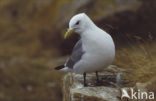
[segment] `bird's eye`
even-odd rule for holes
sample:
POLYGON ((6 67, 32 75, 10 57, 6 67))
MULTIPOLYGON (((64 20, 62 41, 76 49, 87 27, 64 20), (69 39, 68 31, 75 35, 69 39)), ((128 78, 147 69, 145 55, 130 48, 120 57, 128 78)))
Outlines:
POLYGON ((78 21, 74 24, 77 25, 81 22, 79 21, 78 21))

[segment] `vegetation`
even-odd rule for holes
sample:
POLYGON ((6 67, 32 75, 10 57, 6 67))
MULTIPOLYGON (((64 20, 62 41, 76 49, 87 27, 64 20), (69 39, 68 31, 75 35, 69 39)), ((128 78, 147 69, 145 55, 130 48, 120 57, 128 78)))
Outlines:
POLYGON ((144 44, 144 42, 140 42, 136 41, 135 44, 130 44, 126 47, 121 48, 117 51, 116 55, 115 64, 122 68, 126 69, 128 72, 126 76, 125 74, 125 78, 129 80, 130 82, 126 85, 128 86, 133 87, 137 84, 135 83, 144 83, 145 85, 147 84, 146 88, 150 91, 156 92, 155 86, 156 84, 156 61, 156 46, 154 41, 147 42, 147 40, 144 44))
POLYGON ((117 3, 116 0, 106 0, 105 2, 102 0, 97 0, 93 1, 91 0, 87 2, 84 0, 78 3, 73 0, 4 0, 0 0, 0 101, 62 101, 62 77, 65 73, 60 72, 56 72, 53 68, 58 65, 63 63, 67 57, 63 57, 69 54, 72 48, 73 42, 75 42, 76 38, 64 41, 62 37, 68 25, 67 23, 72 15, 79 12, 87 12, 95 22, 99 26, 104 29, 112 35, 115 41, 116 47, 117 48, 116 57, 114 64, 129 71, 129 72, 126 78, 131 81, 127 86, 134 86, 137 82, 141 82, 145 83, 150 82, 152 83, 149 89, 152 89, 152 91, 156 91, 155 87, 156 83, 152 81, 156 76, 156 50, 156 44, 155 35, 156 31, 155 26, 155 16, 156 4, 155 0, 138 0, 136 4, 132 4, 127 3, 125 8, 126 0, 117 3), (131 40, 133 36, 134 40, 131 40), (133 33, 127 35, 128 33, 133 33))

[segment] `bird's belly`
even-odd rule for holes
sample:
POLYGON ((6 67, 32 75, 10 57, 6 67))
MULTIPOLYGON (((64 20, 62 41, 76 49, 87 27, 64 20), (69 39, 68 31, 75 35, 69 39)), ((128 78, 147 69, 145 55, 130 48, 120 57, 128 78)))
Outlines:
POLYGON ((91 53, 86 53, 78 63, 78 64, 75 65, 74 68, 75 73, 77 73, 81 74, 85 72, 87 73, 88 72, 93 72, 98 71, 106 67, 111 64, 114 58, 115 57, 107 54, 99 53, 93 53, 95 54, 91 53))
POLYGON ((77 63, 75 64, 74 68, 74 72, 77 73, 81 74, 85 72, 87 73, 88 72, 92 72, 99 71, 111 64, 114 58, 115 54, 115 50, 113 41, 106 44, 104 39, 102 40, 92 40, 94 39, 90 40, 88 38, 88 41, 85 40, 84 45, 83 43, 83 48, 85 52, 85 53, 81 58, 81 60, 77 63))

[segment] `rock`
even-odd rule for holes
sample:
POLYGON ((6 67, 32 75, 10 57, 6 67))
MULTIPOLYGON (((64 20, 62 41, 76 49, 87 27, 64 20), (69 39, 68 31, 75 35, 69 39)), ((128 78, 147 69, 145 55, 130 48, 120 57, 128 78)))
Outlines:
MULTIPOLYGON (((119 85, 116 84, 116 75, 119 73, 113 73, 106 71, 101 71, 103 72, 99 73, 100 85, 98 86, 96 86, 96 80, 95 73, 88 73, 86 77, 87 85, 89 86, 85 87, 83 85, 83 75, 73 73, 69 73, 64 76, 63 81, 63 101, 120 101, 120 96, 121 96, 120 92, 120 88, 119 85)), ((120 80, 123 81, 123 79, 120 80)), ((111 68, 110 66, 109 68, 111 68)))
MULTIPOLYGON (((120 96, 120 91, 116 88, 102 86, 96 87, 83 87, 82 77, 83 79, 82 75, 74 74, 69 74, 71 73, 67 74, 64 78, 63 90, 64 98, 63 96, 63 101, 83 101, 81 100, 87 101, 85 100, 90 101, 119 101, 118 97, 120 96)), ((88 80, 86 81, 92 81, 90 80, 86 79, 88 80)))

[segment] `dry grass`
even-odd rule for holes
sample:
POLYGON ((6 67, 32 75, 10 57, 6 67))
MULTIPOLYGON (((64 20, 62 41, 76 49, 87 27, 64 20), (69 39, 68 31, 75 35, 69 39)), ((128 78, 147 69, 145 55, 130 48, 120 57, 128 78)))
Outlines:
MULTIPOLYGON (((48 56, 49 53, 47 51, 47 55, 43 55, 33 58, 35 57, 29 57, 32 55, 26 55, 30 53, 28 53, 24 54, 19 52, 21 51, 19 48, 19 51, 14 51, 18 54, 13 55, 10 51, 5 51, 4 49, 0 51, 0 57, 1 55, 0 62, 0 100, 5 101, 13 101, 11 100, 20 101, 34 101, 39 100, 54 101, 58 101, 62 100, 62 76, 65 75, 61 72, 59 72, 52 69, 57 65, 62 64, 61 62, 56 62, 60 60, 59 59, 51 60, 52 57, 48 56)), ((131 81, 127 86, 134 86, 136 82, 148 82, 152 79, 156 77, 156 46, 154 41, 149 42, 137 42, 134 44, 130 43, 127 47, 123 47, 117 50, 115 62, 114 63, 120 67, 128 70, 129 72, 127 76, 126 74, 126 78, 131 81)), ((152 91, 156 91, 155 87, 155 83, 152 83, 151 87, 148 89, 152 89, 152 91)), ((9 48, 9 43, 6 47, 13 51, 11 47, 9 48)), ((61 56, 61 61, 64 60, 61 56)))
MULTIPOLYGON (((62 6, 65 2, 71 3, 72 4, 71 0, 62 0, 58 1, 50 0, 38 0, 41 2, 37 2, 37 0, 32 0, 27 2, 23 2, 22 0, 0 0, 0 9, 1 13, 0 18, 0 64, 0 101, 62 101, 62 95, 61 90, 62 84, 61 80, 64 73, 59 72, 52 69, 57 65, 62 64, 61 62, 57 62, 55 58, 60 56, 59 47, 62 42, 61 37, 61 33, 59 29, 55 28, 57 20, 60 20, 59 13, 62 6), (54 60, 50 60, 53 58, 54 60)), ((156 43, 144 43, 130 44, 123 48, 117 50, 115 63, 120 67, 129 70, 129 74, 126 78, 132 81, 129 85, 133 85, 137 82, 147 82, 155 77, 156 77, 156 43)), ((99 6, 97 10, 96 10, 98 14, 94 14, 96 12, 92 11, 94 15, 94 16, 103 13, 103 10, 99 10, 104 6, 99 6)), ((97 4, 98 5, 104 4, 99 1, 97 4)), ((105 2, 106 4, 113 1, 111 0, 105 2)), ((155 88, 155 85, 151 86, 151 87, 155 88)), ((61 15, 66 15, 67 12, 61 15)), ((140 40, 138 36, 137 38, 140 40)))
MULTIPOLYGON (((59 59, 51 60, 51 57, 36 57, 38 58, 22 57, 24 56, 19 57, 8 55, 9 56, 1 55, 0 62, 0 100, 5 101, 10 101, 14 100, 19 101, 34 101, 38 100, 55 101, 60 101, 62 98, 62 92, 61 94, 62 86, 62 76, 65 75, 61 72, 59 72, 52 69, 57 65, 62 63, 56 61, 60 61, 59 59)), ((128 85, 129 86, 133 86, 137 82, 148 82, 152 79, 156 77, 156 62, 155 64, 156 58, 156 43, 152 42, 150 43, 140 43, 128 45, 125 47, 118 49, 116 55, 116 59, 114 63, 120 67, 128 70, 129 72, 127 76, 125 77, 131 81, 128 85)), ((155 83, 154 85, 153 83, 149 89, 156 91, 154 88, 155 88, 155 83)), ((6 52, 1 52, 2 55, 6 52)), ((61 61, 64 60, 61 56, 61 61)))
MULTIPOLYGON (((127 45, 127 47, 122 48, 118 50, 117 49, 115 64, 117 64, 119 67, 127 69, 129 72, 127 76, 126 74, 126 78, 130 80, 131 82, 127 85, 133 86, 131 85, 135 85, 136 82, 140 82, 144 83, 149 81, 154 78, 156 78, 156 47, 156 43, 154 42, 145 42, 147 43, 141 42, 135 42, 135 44, 134 44, 127 45)), ((155 84, 153 84, 154 89, 155 88, 155 84)), ((155 90, 156 92, 156 89, 155 90)))

